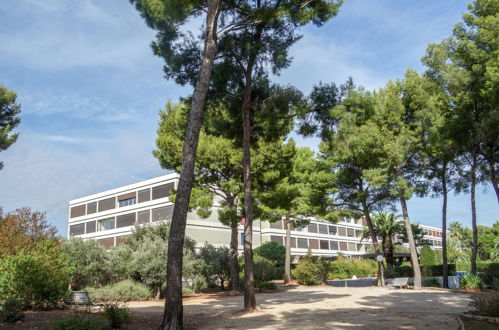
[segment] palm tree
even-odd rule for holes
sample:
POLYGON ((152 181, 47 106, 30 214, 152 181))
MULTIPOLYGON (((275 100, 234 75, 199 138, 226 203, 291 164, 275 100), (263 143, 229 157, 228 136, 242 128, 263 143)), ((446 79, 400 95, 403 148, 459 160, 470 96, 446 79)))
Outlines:
MULTIPOLYGON (((373 220, 374 229, 376 236, 381 237, 382 242, 381 242, 387 264, 393 266, 394 264, 394 260, 393 253, 394 249, 393 238, 395 235, 403 233, 405 229, 404 224, 398 220, 398 216, 393 213, 388 214, 385 212, 381 212, 374 215, 373 220)), ((364 229, 361 239, 362 240, 370 237, 369 231, 366 229, 364 229)))

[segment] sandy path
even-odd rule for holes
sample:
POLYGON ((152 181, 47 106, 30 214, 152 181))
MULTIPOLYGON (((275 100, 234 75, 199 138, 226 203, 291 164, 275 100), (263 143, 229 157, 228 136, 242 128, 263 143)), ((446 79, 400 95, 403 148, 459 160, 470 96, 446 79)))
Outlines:
MULTIPOLYGON (((286 287, 279 292, 258 294, 257 299, 261 312, 246 314, 241 313, 242 297, 216 296, 208 297, 204 296, 185 299, 184 307, 187 328, 208 329, 298 329, 348 329, 352 328, 371 329, 459 329, 459 324, 455 315, 468 309, 469 294, 447 291, 425 290, 420 291, 387 289, 373 287, 361 288, 340 288, 328 286, 306 287, 286 287)), ((163 309, 163 301, 132 302, 129 307, 138 319, 149 319, 151 328, 159 322, 163 309)))

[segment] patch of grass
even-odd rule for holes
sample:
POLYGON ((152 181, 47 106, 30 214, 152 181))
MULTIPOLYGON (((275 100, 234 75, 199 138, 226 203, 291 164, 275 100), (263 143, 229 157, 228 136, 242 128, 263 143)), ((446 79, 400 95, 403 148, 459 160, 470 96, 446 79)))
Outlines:
POLYGON ((103 319, 94 316, 86 315, 73 315, 64 318, 60 320, 54 322, 50 327, 51 330, 104 330, 108 330, 112 329, 110 323, 103 319))
POLYGON ((464 318, 461 319, 465 327, 465 330, 497 330, 499 326, 499 325, 487 322, 464 318))

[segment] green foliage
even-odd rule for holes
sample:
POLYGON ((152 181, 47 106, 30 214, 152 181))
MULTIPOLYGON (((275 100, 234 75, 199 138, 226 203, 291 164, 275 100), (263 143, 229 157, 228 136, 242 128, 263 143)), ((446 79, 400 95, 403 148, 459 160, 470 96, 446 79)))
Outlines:
POLYGON ((423 286, 428 287, 441 287, 438 279, 433 277, 428 277, 430 278, 424 278, 423 285, 423 286))
POLYGON ((126 280, 111 284, 102 287, 96 288, 90 287, 84 288, 89 294, 92 300, 99 301, 121 301, 121 302, 146 300, 152 297, 152 293, 148 286, 131 280, 126 280))
POLYGON ((484 285, 482 280, 478 275, 470 274, 472 273, 468 273, 461 277, 460 282, 460 288, 463 289, 467 290, 476 291, 482 290, 484 285))
POLYGON ((78 290, 86 286, 95 286, 105 284, 108 279, 110 271, 108 254, 101 245, 100 245, 94 240, 84 240, 80 238, 72 238, 72 239, 65 241, 65 253, 69 256, 72 267, 72 286, 73 290, 78 290))
POLYGON ((6 322, 15 322, 24 319, 23 307, 23 303, 19 300, 10 298, 4 301, 0 306, 0 319, 2 319, 6 322))
POLYGON ((280 267, 284 266, 285 256, 285 251, 286 253, 285 247, 280 244, 276 242, 266 242, 259 247, 254 250, 254 255, 258 255, 275 263, 276 267, 280 267))
MULTIPOLYGON (((404 265, 400 266, 389 266, 385 272, 385 278, 406 277, 413 277, 413 273, 412 266, 408 265, 404 265)), ((421 266, 421 273, 422 277, 434 277, 443 275, 443 265, 431 265, 429 266, 421 266)), ((456 271, 456 265, 452 264, 448 264, 448 268, 449 274, 451 274, 456 271)))
POLYGON ((122 306, 118 303, 114 302, 115 303, 106 303, 104 307, 104 311, 102 313, 102 318, 107 320, 112 329, 119 328, 130 320, 130 313, 126 307, 122 306))
POLYGON ((192 280, 192 288, 195 293, 199 293, 204 289, 208 287, 208 284, 206 280, 203 276, 199 275, 196 275, 192 280))
POLYGON ((331 262, 331 269, 328 275, 329 279, 345 279, 352 278, 354 275, 358 277, 366 277, 373 274, 377 272, 377 262, 367 259, 360 260, 352 259, 339 258, 331 262))
POLYGON ((182 289, 182 294, 184 295, 188 295, 193 293, 194 291, 193 289, 189 287, 183 286, 182 289))
POLYGON ((321 279, 319 273, 319 269, 316 263, 310 258, 306 257, 301 259, 296 267, 291 272, 293 277, 296 279, 299 284, 306 285, 316 285, 321 283, 321 279))
POLYGON ((483 273, 483 279, 485 284, 489 285, 493 285, 494 281, 499 281, 499 263, 489 263, 485 269, 484 270, 481 266, 480 268, 483 273))
POLYGON ((53 306, 66 296, 71 277, 72 268, 68 258, 59 242, 51 240, 46 240, 38 245, 34 250, 30 251, 21 250, 17 254, 0 259, 0 300, 11 298, 21 299, 26 307, 35 309, 48 308, 53 306))
POLYGON ((261 290, 276 290, 277 288, 276 284, 272 282, 268 282, 264 281, 263 282, 259 282, 256 286, 261 290))
POLYGON ((101 318, 89 315, 84 315, 74 314, 76 315, 69 316, 57 321, 53 322, 50 327, 51 330, 90 330, 88 329, 97 330, 108 330, 112 329, 109 323, 105 320, 101 318))
MULTIPOLYGON (((4 86, 0 84, 0 151, 6 150, 8 148, 17 140, 18 135, 17 133, 13 134, 12 131, 20 122, 19 114, 21 109, 21 105, 16 102, 17 95, 12 91, 8 89, 4 86)), ((0 162, 0 171, 3 167, 3 162, 0 162)))
POLYGON ((424 245, 420 252, 420 258, 421 266, 429 266, 436 265, 436 257, 434 252, 429 245, 424 245))
POLYGON ((201 271, 206 280, 209 284, 220 285, 221 289, 225 289, 225 283, 228 279, 230 275, 229 262, 229 249, 224 246, 216 247, 210 244, 205 244, 205 246, 200 249, 198 253, 199 258, 204 262, 204 267, 202 267, 201 271))
POLYGON ((475 308, 479 315, 487 316, 492 317, 499 317, 499 290, 494 292, 486 292, 474 294, 471 297, 472 301, 470 303, 471 306, 475 308))
POLYGON ((255 255, 253 259, 253 269, 255 282, 263 282, 271 280, 276 279, 276 267, 274 262, 263 257, 259 255, 255 255))

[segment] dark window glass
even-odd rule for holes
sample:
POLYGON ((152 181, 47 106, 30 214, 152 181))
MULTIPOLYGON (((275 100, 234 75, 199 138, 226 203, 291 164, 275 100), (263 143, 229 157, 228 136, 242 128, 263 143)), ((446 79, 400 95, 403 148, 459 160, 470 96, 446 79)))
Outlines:
POLYGON ((347 242, 339 242, 339 246, 341 251, 348 251, 348 247, 347 242))
POLYGON ((314 224, 312 223, 308 225, 308 232, 312 233, 316 233, 318 232, 317 229, 317 224, 314 224))
POLYGON ((272 222, 270 224, 270 228, 277 229, 283 229, 282 224, 282 220, 278 220, 280 221, 272 222))
POLYGON ((96 230, 96 221, 91 221, 86 223, 86 233, 94 233, 96 230))
POLYGON ((240 236, 240 245, 244 245, 244 233, 241 233, 240 236))
POLYGON ((330 241, 330 249, 332 250, 336 250, 340 249, 338 247, 338 242, 336 241, 330 241))
POLYGON ((134 198, 136 197, 122 200, 119 201, 119 207, 122 207, 136 204, 136 198, 134 198))
POLYGON ((346 228, 342 227, 338 227, 338 235, 341 236, 347 236, 346 233, 346 228))
POLYGON ((306 249, 308 248, 308 244, 307 239, 301 238, 297 238, 298 248, 306 249))
POLYGON ((328 232, 328 228, 327 225, 320 224, 318 225, 319 227, 319 233, 322 234, 326 234, 327 236, 328 232))
POLYGON ((146 202, 150 200, 150 188, 138 191, 138 203, 146 202))
POLYGON ((72 236, 83 235, 85 232, 85 225, 84 223, 80 223, 82 224, 70 225, 70 236, 72 236))
POLYGON ((173 206, 165 206, 167 207, 163 207, 152 209, 152 222, 159 221, 167 220, 171 219, 173 212, 173 206))
POLYGON ((117 216, 116 221, 116 227, 118 228, 130 226, 133 226, 135 222, 135 218, 136 214, 134 213, 130 213, 126 214, 117 216))
POLYGON ((281 245, 285 245, 283 243, 283 237, 281 236, 271 236, 271 240, 272 242, 276 242, 281 245))
POLYGON ((81 205, 73 207, 70 210, 70 218, 78 217, 83 216, 85 215, 86 205, 84 204, 85 205, 81 205))
POLYGON ((98 211, 100 212, 108 210, 113 209, 116 207, 116 201, 115 197, 111 197, 111 198, 104 199, 99 201, 98 204, 98 211))
POLYGON ((98 229, 99 231, 110 230, 115 228, 115 220, 114 218, 110 218, 110 219, 99 220, 98 225, 98 229))
POLYGON ((114 247, 114 237, 112 237, 110 238, 98 239, 97 242, 98 243, 104 247, 104 248, 108 250, 114 247))
POLYGON ((135 192, 131 192, 131 193, 124 194, 117 197, 118 201, 126 200, 129 199, 136 198, 136 194, 135 192))
POLYGON ((173 183, 169 183, 167 184, 166 184, 158 186, 152 188, 152 198, 153 200, 161 198, 167 197, 170 195, 170 191, 174 189, 174 185, 173 183))
POLYGON ((355 235, 355 230, 351 228, 348 228, 347 231, 347 236, 350 237, 354 237, 355 235))
POLYGON ((296 248, 296 238, 293 238, 292 236, 291 241, 290 247, 292 248, 296 248))
POLYGON ((335 226, 329 226, 329 234, 332 235, 337 235, 337 227, 335 226))
POLYGON ((150 210, 147 210, 143 211, 139 211, 137 214, 137 223, 140 224, 149 223, 150 221, 150 210))
POLYGON ((318 240, 314 239, 309 239, 309 247, 312 249, 317 249, 319 248, 318 244, 318 240))
POLYGON ((320 240, 320 249, 328 250, 329 248, 329 242, 326 240, 320 240))
POLYGON ((91 202, 93 203, 88 203, 87 206, 87 214, 92 214, 97 212, 97 202, 91 202))
POLYGON ((348 250, 351 252, 355 252, 357 251, 356 244, 354 243, 348 243, 348 250))

